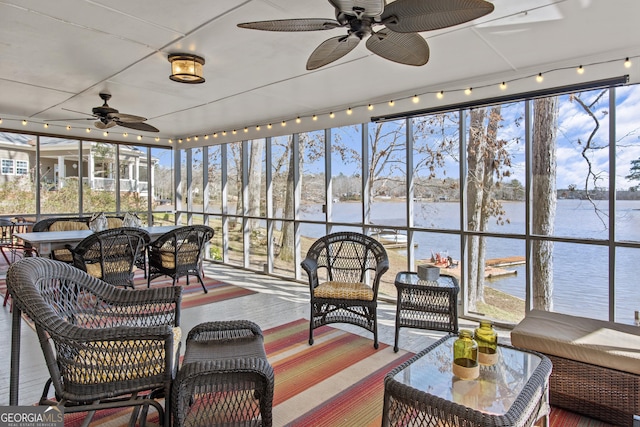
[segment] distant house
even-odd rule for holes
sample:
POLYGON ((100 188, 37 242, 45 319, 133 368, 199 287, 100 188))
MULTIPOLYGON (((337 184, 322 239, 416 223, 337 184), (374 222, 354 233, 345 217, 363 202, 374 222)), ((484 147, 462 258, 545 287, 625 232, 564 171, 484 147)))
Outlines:
POLYGON ((18 134, 0 133, 0 185, 27 177, 32 183, 36 177, 36 167, 39 168, 41 186, 50 190, 59 189, 68 184, 71 179, 75 182, 81 174, 83 184, 93 190, 115 191, 119 171, 120 193, 137 193, 145 198, 148 194, 149 184, 154 182, 154 165, 159 162, 156 158, 151 158, 152 166, 150 170, 147 166, 146 151, 142 151, 133 146, 119 145, 119 159, 116 158, 116 146, 94 141, 83 141, 82 146, 81 162, 79 162, 79 147, 78 140, 42 137, 40 141, 40 164, 36 166, 36 142, 33 136, 18 134))

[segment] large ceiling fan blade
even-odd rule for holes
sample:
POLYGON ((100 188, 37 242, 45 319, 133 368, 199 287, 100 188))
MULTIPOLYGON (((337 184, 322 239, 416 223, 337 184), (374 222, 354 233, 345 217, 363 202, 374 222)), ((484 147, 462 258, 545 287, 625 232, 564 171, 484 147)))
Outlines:
POLYGON ((127 114, 121 113, 117 112, 119 113, 110 113, 105 116, 109 119, 114 120, 121 122, 130 123, 143 122, 147 120, 148 119, 144 117, 127 114))
POLYGON ((381 15, 384 9, 385 0, 329 0, 329 3, 337 9, 346 14, 353 15, 358 15, 353 11, 364 11, 361 16, 372 17, 376 17, 381 15))
POLYGON ((153 126, 150 125, 146 123, 136 122, 124 122, 116 120, 115 123, 120 126, 137 130, 141 131, 154 132, 159 132, 159 130, 153 126))
POLYGON ((495 9, 493 4, 483 0, 397 0, 387 5, 381 17, 382 22, 385 26, 393 31, 403 33, 429 31, 453 26, 476 19, 490 13, 495 9))
POLYGON ((312 18, 306 19, 293 19, 275 20, 240 23, 236 25, 241 28, 269 31, 295 32, 298 31, 309 31, 330 30, 341 26, 341 24, 334 20, 330 19, 312 18))
POLYGON ((356 47, 360 40, 358 37, 342 36, 336 36, 325 41, 318 46, 310 56, 306 66, 307 70, 314 70, 337 60, 344 56, 356 47))
POLYGON ((366 43, 366 47, 375 54, 391 61, 408 65, 420 66, 426 64, 429 59, 429 46, 423 37, 416 33, 397 33, 387 29, 382 29, 369 37, 366 43))

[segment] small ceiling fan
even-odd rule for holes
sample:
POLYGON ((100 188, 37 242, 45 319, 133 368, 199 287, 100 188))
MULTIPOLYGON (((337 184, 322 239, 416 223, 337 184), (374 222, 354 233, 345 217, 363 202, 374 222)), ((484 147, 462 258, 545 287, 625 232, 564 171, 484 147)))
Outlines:
MULTIPOLYGON (((116 126, 116 125, 141 131, 154 132, 159 132, 159 130, 153 126, 146 123, 147 118, 128 114, 121 113, 116 109, 109 106, 107 102, 111 98, 111 94, 104 92, 99 94, 100 98, 104 101, 103 105, 92 108, 91 118, 51 120, 48 121, 89 120, 93 120, 98 119, 94 122, 94 126, 99 129, 107 129, 116 126)), ((86 113, 62 108, 65 110, 89 115, 86 113)))
POLYGON ((329 30, 341 27, 347 28, 347 35, 333 37, 320 44, 309 57, 306 66, 307 70, 314 70, 339 59, 355 48, 363 38, 370 36, 365 45, 371 52, 388 60, 407 65, 421 66, 429 61, 429 46, 419 32, 435 30, 456 25, 476 19, 492 12, 494 8, 492 3, 482 0, 397 0, 387 4, 386 0, 327 0, 335 9, 336 19, 309 18, 274 20, 240 23, 237 27, 258 30, 291 32, 329 30), (386 27, 374 32, 373 27, 381 24, 386 27))

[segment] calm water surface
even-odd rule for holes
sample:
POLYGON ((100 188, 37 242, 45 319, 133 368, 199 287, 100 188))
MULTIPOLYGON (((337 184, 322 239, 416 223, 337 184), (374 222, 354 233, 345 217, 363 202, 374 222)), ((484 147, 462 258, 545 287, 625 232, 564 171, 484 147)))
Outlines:
MULTIPOLYGON (((607 246, 561 243, 555 243, 553 263, 554 275, 554 287, 553 291, 554 311, 602 319, 608 319, 608 298, 609 255, 607 246)), ((588 202, 576 200, 559 200, 555 219, 555 236, 588 239, 608 239, 608 202, 601 202, 595 207, 588 202), (601 214, 601 220, 596 213, 596 208, 601 214)), ((634 310, 640 310, 640 249, 620 248, 615 252, 616 321, 634 324, 634 310)), ((458 203, 417 203, 414 207, 415 226, 458 229, 460 219, 458 203)), ((416 255, 417 260, 430 258, 432 252, 446 252, 455 259, 460 259, 460 244, 458 236, 441 233, 419 232, 414 236, 417 244, 416 255)), ((615 226, 616 240, 640 242, 640 201, 617 201, 615 226)), ((490 230, 494 232, 520 234, 526 230, 524 203, 505 203, 503 221, 500 225, 494 219, 490 224, 490 230)), ((406 223, 406 208, 403 202, 379 202, 372 205, 372 224, 400 226, 406 223)), ((502 238, 488 238, 487 259, 525 255, 525 240, 502 238)), ((525 298, 525 266, 507 267, 518 274, 488 281, 490 286, 518 297, 525 298)), ((361 222, 361 205, 355 203, 336 203, 333 207, 334 222, 361 222)), ((319 206, 306 206, 303 219, 325 220, 319 206)), ((304 236, 318 237, 324 234, 324 227, 305 225, 301 231, 304 236)))

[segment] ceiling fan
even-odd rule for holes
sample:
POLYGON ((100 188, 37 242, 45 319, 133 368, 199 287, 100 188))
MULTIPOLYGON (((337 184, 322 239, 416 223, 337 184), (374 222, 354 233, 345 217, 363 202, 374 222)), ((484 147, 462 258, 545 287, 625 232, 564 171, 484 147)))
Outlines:
POLYGON ((307 70, 314 70, 339 59, 355 48, 362 39, 369 36, 366 46, 371 52, 388 60, 403 64, 418 66, 426 64, 429 59, 429 46, 422 36, 416 33, 449 27, 473 20, 492 12, 494 8, 492 3, 482 0, 398 0, 388 3, 384 0, 327 0, 335 9, 336 19, 309 18, 274 20, 240 23, 238 27, 258 30, 291 32, 328 30, 346 26, 348 34, 331 38, 320 44, 309 57, 306 66, 307 70), (374 32, 373 27, 381 24, 386 27, 374 32))
MULTIPOLYGON (((100 98, 104 101, 103 105, 92 108, 91 118, 81 119, 65 119, 68 120, 93 120, 98 119, 94 122, 94 126, 99 129, 107 129, 116 126, 116 125, 141 131, 154 132, 159 132, 159 130, 153 126, 146 123, 147 118, 128 114, 121 113, 116 109, 109 106, 107 102, 111 97, 111 94, 104 92, 99 94, 100 98)), ((87 113, 66 109, 66 111, 71 111, 82 114, 89 114, 87 113)), ((61 121, 59 120, 49 120, 52 121, 61 121)))

